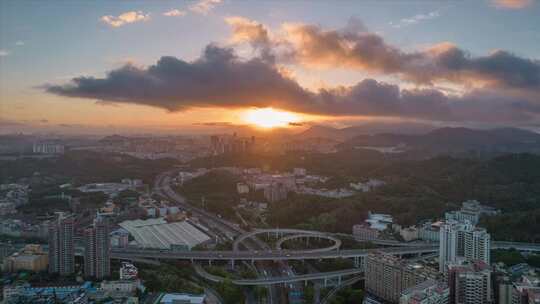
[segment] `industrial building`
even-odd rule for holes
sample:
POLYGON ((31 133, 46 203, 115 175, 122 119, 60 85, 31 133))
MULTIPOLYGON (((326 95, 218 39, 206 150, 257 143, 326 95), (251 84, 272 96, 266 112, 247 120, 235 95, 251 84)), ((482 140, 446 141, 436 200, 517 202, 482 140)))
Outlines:
POLYGON ((190 250, 197 245, 205 243, 211 240, 209 236, 202 232, 186 221, 167 223, 164 218, 156 218, 154 219, 125 221, 119 225, 126 230, 132 235, 139 247, 148 248, 182 250, 190 250))
POLYGON ((181 304, 179 303, 186 304, 201 304, 205 303, 205 298, 206 298, 204 294, 198 295, 189 294, 185 293, 171 293, 167 294, 163 294, 159 300, 159 303, 164 304, 181 304))
POLYGON ((41 245, 28 244, 19 252, 14 253, 10 256, 5 258, 3 264, 3 271, 8 272, 15 272, 23 270, 38 272, 47 270, 48 264, 48 256, 47 252, 43 251, 41 245))

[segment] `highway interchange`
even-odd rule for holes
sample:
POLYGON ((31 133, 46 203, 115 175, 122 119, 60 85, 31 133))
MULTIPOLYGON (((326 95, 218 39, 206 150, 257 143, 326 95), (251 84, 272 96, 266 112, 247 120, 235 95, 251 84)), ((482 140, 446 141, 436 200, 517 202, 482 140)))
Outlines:
MULTIPOLYGON (((281 263, 279 267, 281 271, 277 271, 278 275, 263 263, 258 265, 255 269, 260 276, 255 279, 240 279, 231 281, 235 284, 244 286, 255 285, 269 286, 268 303, 274 303, 278 298, 278 291, 275 284, 292 283, 313 280, 326 280, 330 278, 338 278, 339 283, 334 292, 349 283, 361 279, 363 275, 362 261, 370 252, 379 251, 397 255, 414 255, 413 260, 436 256, 439 250, 438 244, 420 243, 411 244, 385 240, 369 240, 373 243, 388 247, 373 249, 340 250, 341 241, 338 237, 353 237, 349 235, 292 229, 262 229, 249 232, 243 230, 237 225, 199 208, 194 207, 186 202, 186 200, 171 188, 173 170, 157 176, 154 186, 154 193, 174 202, 180 207, 195 216, 208 227, 213 228, 209 232, 215 238, 233 240, 233 250, 225 251, 180 251, 145 249, 116 249, 111 251, 111 258, 115 259, 130 260, 157 264, 159 260, 189 260, 194 262, 196 272, 202 277, 210 281, 218 282, 224 279, 207 273, 196 261, 228 261, 234 266, 234 261, 248 261, 252 263, 270 261, 281 263), (350 258, 355 260, 355 268, 337 271, 295 275, 285 262, 291 260, 310 260, 333 259, 350 258), (328 239, 334 243, 330 247, 323 248, 300 250, 281 250, 281 244, 289 239, 315 237, 328 239), (255 236, 265 234, 275 234, 281 237, 276 244, 276 250, 271 248, 255 236), (353 276, 352 278, 342 281, 343 276, 353 276), (241 245, 248 250, 240 250, 241 245), (281 273, 288 274, 284 277, 281 273)), ((492 249, 505 249, 514 248, 521 251, 540 252, 540 244, 517 243, 511 242, 492 242, 492 249)))

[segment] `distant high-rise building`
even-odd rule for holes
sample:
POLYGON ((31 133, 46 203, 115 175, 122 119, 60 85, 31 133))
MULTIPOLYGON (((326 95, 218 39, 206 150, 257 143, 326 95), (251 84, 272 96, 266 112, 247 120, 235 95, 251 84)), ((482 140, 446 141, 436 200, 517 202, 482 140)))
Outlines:
POLYGON ((490 236, 484 228, 476 227, 468 222, 458 222, 453 220, 449 220, 440 229, 439 267, 440 272, 446 271, 446 266, 448 263, 455 262, 460 258, 464 258, 468 260, 481 260, 488 264, 490 263, 490 236))
POLYGON ((254 136, 248 137, 238 137, 235 132, 231 137, 226 135, 222 136, 218 135, 212 135, 210 138, 210 142, 212 154, 217 155, 225 153, 243 153, 253 151, 256 143, 256 140, 254 136))
POLYGON ((264 190, 264 196, 267 201, 273 203, 271 202, 276 202, 281 201, 287 199, 288 191, 288 189, 284 183, 280 182, 275 182, 267 186, 264 190))
POLYGON ((49 227, 49 273, 57 273, 61 275, 68 275, 74 273, 74 245, 73 241, 74 231, 74 220, 72 216, 65 215, 64 213, 59 213, 54 221, 52 221, 49 227))
POLYGON ((455 263, 451 263, 447 265, 447 278, 450 289, 450 303, 461 304, 485 304, 492 303, 493 297, 491 283, 491 270, 488 264, 483 261, 472 261, 470 262, 461 260, 455 263))
POLYGON ((65 150, 65 149, 64 145, 52 143, 34 143, 33 146, 33 153, 46 154, 63 154, 65 150))
POLYGON ((370 253, 367 258, 366 263, 365 278, 365 287, 367 292, 376 297, 392 303, 398 303, 403 291, 417 285, 430 279, 438 279, 439 275, 436 270, 416 265, 410 264, 405 261, 388 254, 380 253, 370 253))
POLYGON ((85 253, 84 266, 84 270, 85 276, 101 279, 110 276, 110 246, 109 227, 106 218, 99 216, 97 216, 92 226, 84 230, 85 253))
POLYGON ((463 202, 460 210, 452 211, 445 213, 445 220, 454 220, 459 222, 463 222, 467 221, 473 225, 477 225, 482 215, 489 216, 498 215, 499 211, 491 207, 482 205, 478 201, 474 200, 469 200, 463 202))

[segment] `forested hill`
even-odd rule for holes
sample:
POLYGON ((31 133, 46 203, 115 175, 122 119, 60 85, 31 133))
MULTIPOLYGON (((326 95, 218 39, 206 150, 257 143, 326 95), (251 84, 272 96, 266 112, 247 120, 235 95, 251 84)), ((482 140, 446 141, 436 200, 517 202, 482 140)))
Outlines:
POLYGON ((242 155, 222 155, 217 157, 195 160, 192 165, 208 167, 230 166, 257 167, 280 171, 290 170, 295 167, 306 167, 309 172, 331 176, 331 187, 347 186, 349 182, 376 178, 386 181, 387 185, 369 193, 360 193, 352 197, 341 199, 331 199, 306 196, 292 196, 286 201, 271 207, 270 223, 282 226, 300 227, 333 231, 350 232, 351 226, 362 221, 369 210, 393 214, 399 223, 405 225, 415 224, 422 220, 441 217, 445 211, 459 208, 462 201, 470 199, 476 199, 483 203, 502 210, 502 214, 483 223, 490 229, 496 239, 540 241, 540 156, 533 154, 509 154, 494 158, 464 158, 441 156, 423 160, 406 160, 386 157, 376 151, 358 150, 345 150, 330 154, 242 155))
POLYGON ((403 146, 410 150, 427 150, 436 153, 452 153, 468 151, 491 152, 540 152, 540 134, 525 130, 513 128, 506 128, 486 130, 480 130, 464 128, 449 128, 447 127, 434 130, 424 134, 418 135, 407 135, 396 133, 387 133, 372 135, 359 135, 347 141, 340 145, 341 149, 355 148, 369 146, 381 146, 385 147, 396 146, 403 146))

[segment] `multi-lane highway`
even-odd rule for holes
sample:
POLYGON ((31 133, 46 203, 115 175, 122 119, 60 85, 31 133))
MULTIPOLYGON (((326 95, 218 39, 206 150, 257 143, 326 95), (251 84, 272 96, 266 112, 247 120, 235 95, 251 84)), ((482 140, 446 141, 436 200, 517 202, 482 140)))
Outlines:
MULTIPOLYGON (((413 254, 418 255, 417 259, 422 259, 428 257, 435 257, 438 253, 438 244, 428 243, 401 243, 396 241, 382 240, 368 240, 371 242, 389 247, 377 249, 345 250, 339 250, 340 245, 339 234, 333 234, 321 232, 292 229, 278 229, 258 230, 246 232, 237 225, 227 221, 208 212, 190 205, 170 187, 172 171, 157 177, 154 190, 157 194, 177 203, 180 207, 198 217, 216 233, 224 234, 226 239, 234 240, 232 251, 181 251, 138 249, 116 249, 111 252, 111 257, 116 259, 137 260, 155 262, 159 260, 224 261, 272 261, 285 262, 289 260, 311 260, 345 258, 355 258, 355 264, 372 251, 381 251, 392 254, 399 255, 413 254), (334 241, 334 245, 327 248, 300 250, 280 250, 280 244, 289 239, 303 237, 316 237, 318 236, 328 238, 334 241), (270 250, 268 245, 255 237, 262 233, 290 234, 278 240, 278 250, 270 250), (239 246, 244 246, 247 250, 241 251, 239 246)), ((340 278, 350 275, 357 275, 352 280, 358 280, 362 271, 361 267, 334 272, 316 273, 304 275, 295 275, 288 271, 286 276, 269 276, 273 272, 267 268, 260 268, 265 275, 256 279, 248 280, 234 280, 233 283, 240 285, 261 285, 272 286, 270 289, 268 302, 273 303, 278 298, 274 284, 299 282, 303 281, 325 279, 336 277, 340 278)), ((505 249, 514 248, 521 251, 540 252, 540 244, 508 242, 492 242, 491 249, 505 249)), ((205 272, 198 264, 196 268, 199 275, 211 281, 219 281, 223 279, 205 272)), ((347 237, 353 237, 350 235, 343 235, 347 237)), ((282 267, 287 268, 285 263, 282 267)))
POLYGON ((376 249, 361 249, 314 252, 310 250, 269 250, 259 251, 255 250, 245 251, 177 251, 163 250, 141 249, 116 249, 111 251, 111 257, 118 259, 145 258, 149 259, 180 260, 211 260, 236 261, 240 260, 257 261, 301 260, 324 259, 365 257, 368 253, 375 251, 382 251, 387 253, 400 255, 411 254, 424 254, 438 252, 438 246, 432 245, 409 247, 392 247, 376 249))
MULTIPOLYGON (((256 229, 250 232, 245 233, 236 238, 233 244, 233 251, 240 251, 240 245, 247 240, 252 239, 256 236, 262 234, 274 234, 279 237, 285 234, 291 235, 286 237, 282 240, 278 240, 278 244, 280 244, 287 240, 296 238, 305 237, 316 237, 328 239, 336 243, 327 250, 338 249, 341 244, 341 240, 334 236, 330 233, 315 231, 295 229, 281 229, 277 228, 275 229, 256 229)), ((322 249, 313 249, 317 251, 322 249)), ((322 250, 325 251, 324 247, 322 250)))
MULTIPOLYGON (((171 175, 175 173, 175 171, 170 171, 159 175, 157 177, 154 184, 154 192, 159 195, 174 202, 180 207, 196 216, 205 224, 211 228, 212 233, 216 235, 224 234, 226 240, 233 240, 238 235, 246 234, 247 233, 238 226, 202 209, 200 209, 190 205, 186 200, 171 188, 171 175)), ((254 249, 264 250, 268 249, 268 245, 265 243, 255 238, 250 238, 249 240, 245 240, 242 244, 249 250, 256 250, 254 249)), ((268 295, 268 303, 271 304, 275 302, 278 298, 278 290, 272 285, 270 285, 268 295)), ((258 273, 262 276, 268 277, 266 276, 273 270, 264 265, 259 265, 260 271, 258 273)))
MULTIPOLYGON (((312 273, 308 274, 299 275, 252 279, 243 279, 231 280, 231 282, 237 285, 251 286, 256 285, 268 285, 289 283, 298 282, 336 278, 341 278, 346 276, 363 274, 363 268, 355 268, 336 271, 312 273)), ((222 277, 213 275, 207 272, 199 265, 195 264, 195 269, 198 275, 208 280, 215 282, 220 282, 226 279, 222 277)))
POLYGON ((332 289, 323 299, 320 303, 321 304, 326 304, 343 288, 354 284, 361 280, 365 279, 364 278, 363 276, 356 276, 344 281, 343 281, 332 289))
MULTIPOLYGON (((163 250, 141 249, 116 249, 111 251, 111 258, 124 259, 140 258, 147 259, 192 260, 218 260, 231 261, 236 260, 261 261, 266 260, 270 261, 289 260, 331 259, 338 258, 349 258, 362 257, 373 251, 380 251, 392 254, 400 255, 413 254, 426 254, 438 252, 438 244, 432 245, 425 245, 398 247, 392 247, 372 249, 334 250, 335 251, 314 252, 310 250, 268 250, 228 251, 177 251, 163 250)), ((540 252, 540 244, 517 243, 511 242, 493 242, 492 249, 508 249, 513 248, 522 251, 540 252)))

